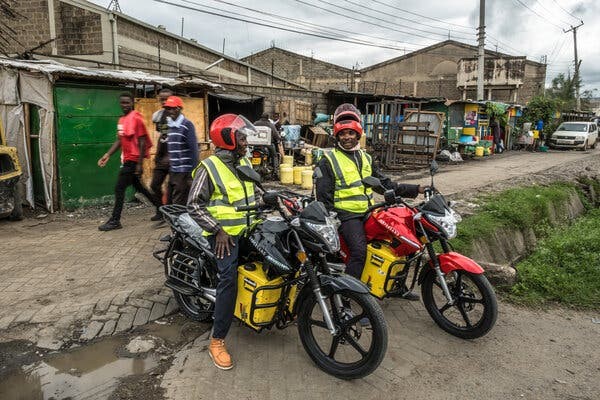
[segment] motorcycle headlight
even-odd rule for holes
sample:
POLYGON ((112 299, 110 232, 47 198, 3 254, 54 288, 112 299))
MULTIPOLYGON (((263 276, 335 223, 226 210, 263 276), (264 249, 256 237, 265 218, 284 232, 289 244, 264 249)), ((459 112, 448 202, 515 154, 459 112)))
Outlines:
POLYGON ((437 215, 427 214, 427 218, 436 224, 443 232, 448 239, 456 238, 457 232, 457 223, 461 221, 462 219, 459 214, 452 210, 445 209, 445 216, 437 215))
POLYGON ((308 221, 304 221, 306 225, 310 230, 319 235, 332 251, 332 252, 336 252, 340 250, 340 245, 339 236, 337 230, 337 225, 336 223, 337 219, 330 217, 326 218, 326 223, 316 223, 308 221))

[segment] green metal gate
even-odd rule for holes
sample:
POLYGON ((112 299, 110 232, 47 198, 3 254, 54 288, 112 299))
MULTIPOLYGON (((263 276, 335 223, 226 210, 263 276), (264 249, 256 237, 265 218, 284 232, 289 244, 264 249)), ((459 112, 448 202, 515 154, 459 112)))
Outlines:
POLYGON ((124 91, 124 87, 98 86, 75 84, 58 84, 54 87, 54 102, 56 110, 56 137, 57 159, 59 181, 58 188, 61 208, 71 208, 111 201, 120 163, 119 156, 120 152, 115 153, 104 168, 98 167, 97 161, 109 148, 116 139, 116 127, 118 119, 122 114, 119 104, 119 95, 124 91))

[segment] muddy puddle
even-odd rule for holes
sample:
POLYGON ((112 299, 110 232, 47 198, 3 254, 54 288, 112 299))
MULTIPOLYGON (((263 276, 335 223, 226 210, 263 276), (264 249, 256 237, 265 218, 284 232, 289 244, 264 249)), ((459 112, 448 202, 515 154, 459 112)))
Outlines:
POLYGON ((0 399, 7 400, 107 399, 117 387, 122 378, 144 374, 158 366, 160 359, 171 347, 180 343, 185 339, 182 335, 182 326, 178 324, 149 324, 140 332, 134 333, 127 337, 109 337, 98 342, 60 353, 48 354, 42 360, 14 369, 0 378, 0 399))

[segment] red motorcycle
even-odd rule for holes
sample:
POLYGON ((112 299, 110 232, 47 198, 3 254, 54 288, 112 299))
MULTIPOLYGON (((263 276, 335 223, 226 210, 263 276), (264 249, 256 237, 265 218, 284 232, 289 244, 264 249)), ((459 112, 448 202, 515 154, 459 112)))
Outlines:
MULTIPOLYGON (((485 276, 483 268, 473 260, 452 250, 449 240, 456 236, 456 224, 462 220, 442 195, 433 188, 433 175, 438 170, 435 161, 431 165, 432 185, 425 192, 425 201, 415 206, 408 204, 391 190, 385 191, 378 178, 366 177, 362 182, 377 192, 383 192, 385 201, 370 207, 365 216, 364 225, 368 242, 366 262, 361 279, 370 289, 371 293, 378 298, 399 297, 418 283, 421 287, 422 300, 429 314, 440 328, 453 335, 465 339, 471 339, 483 336, 494 326, 497 316, 497 301, 493 288, 485 276), (435 247, 442 248, 439 254, 435 247), (434 246, 434 242, 439 242, 439 246, 434 246), (408 288, 409 275, 411 283, 408 288)), ((346 256, 342 242, 342 257, 346 256)))

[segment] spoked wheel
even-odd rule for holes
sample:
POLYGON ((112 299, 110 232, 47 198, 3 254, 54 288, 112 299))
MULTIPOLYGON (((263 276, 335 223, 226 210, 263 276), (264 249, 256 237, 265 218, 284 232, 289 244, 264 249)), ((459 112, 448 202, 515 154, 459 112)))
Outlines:
POLYGON ((465 271, 457 270, 446 274, 445 279, 455 303, 449 305, 435 273, 432 269, 425 278, 421 288, 423 301, 428 312, 435 322, 446 332, 463 339, 473 339, 483 336, 494 326, 497 316, 497 302, 495 294, 491 285, 485 276, 481 274, 472 274, 465 271))
MULTIPOLYGON (((181 247, 175 242, 169 250, 165 261, 169 274, 187 282, 191 282, 190 276, 200 276, 200 282, 194 284, 207 287, 216 287, 216 277, 209 273, 205 267, 199 266, 196 260, 192 257, 183 255, 183 253, 172 251, 181 247), (197 275, 195 271, 199 267, 201 272, 197 275)), ((214 303, 199 296, 191 296, 183 294, 173 290, 174 297, 178 304, 181 311, 189 318, 195 321, 202 322, 210 322, 212 318, 214 310, 214 303)))
POLYGON ((339 294, 328 297, 325 301, 337 331, 333 336, 328 329, 321 308, 313 295, 303 302, 298 317, 298 330, 304 348, 319 368, 332 375, 344 379, 354 379, 367 376, 377 368, 383 359, 387 348, 387 329, 382 310, 373 297, 368 294, 364 294, 348 291, 344 291, 339 294), (338 296, 339 303, 333 297, 338 296), (336 303, 343 305, 338 307, 336 303))

